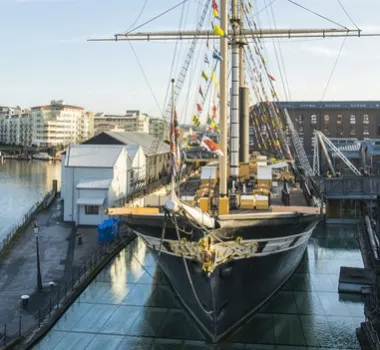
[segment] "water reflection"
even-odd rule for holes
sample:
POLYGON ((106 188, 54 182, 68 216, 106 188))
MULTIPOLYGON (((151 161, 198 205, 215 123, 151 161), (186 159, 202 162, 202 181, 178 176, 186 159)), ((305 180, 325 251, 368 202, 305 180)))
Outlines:
POLYGON ((35 349, 95 349, 107 344, 107 349, 279 349, 355 349, 359 348, 355 335, 355 329, 364 320, 363 311, 363 303, 360 296, 341 295, 337 293, 340 265, 362 266, 361 256, 356 244, 354 235, 355 227, 345 227, 343 231, 333 226, 320 226, 314 233, 302 262, 294 274, 278 293, 238 330, 222 343, 213 347, 207 343, 204 337, 188 314, 184 311, 152 255, 145 247, 142 241, 136 240, 122 252, 114 260, 89 286, 78 301, 74 303, 57 324, 35 349))
POLYGON ((52 188, 52 180, 57 178, 59 186, 61 177, 60 170, 60 163, 51 163, 39 161, 27 161, 5 160, 0 166, 0 220, 2 224, 0 227, 0 240, 4 234, 6 234, 11 227, 18 222, 34 203, 41 199, 46 192, 52 188))
POLYGON ((110 278, 111 288, 113 292, 115 298, 122 296, 124 297, 126 294, 127 284, 126 286, 127 276, 127 270, 125 262, 126 253, 124 249, 115 259, 114 263, 111 265, 110 272, 110 278))

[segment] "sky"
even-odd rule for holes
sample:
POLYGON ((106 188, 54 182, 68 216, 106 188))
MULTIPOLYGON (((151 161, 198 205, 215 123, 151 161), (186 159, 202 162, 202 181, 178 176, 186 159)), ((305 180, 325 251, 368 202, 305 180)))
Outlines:
MULTIPOLYGON (((177 76, 186 54, 189 42, 178 42, 176 58, 173 65, 173 56, 176 45, 172 42, 136 42, 132 44, 141 65, 143 72, 128 42, 89 42, 85 39, 111 37, 116 33, 125 32, 134 24, 139 25, 177 4, 181 0, 147 0, 145 8, 137 22, 137 18, 146 0, 0 0, 0 40, 1 44, 0 67, 0 105, 28 107, 47 104, 54 99, 63 99, 66 103, 81 106, 89 111, 122 114, 127 110, 137 109, 157 117, 162 116, 169 79, 177 76)), ((284 62, 291 100, 321 100, 344 38, 329 39, 291 39, 281 40, 280 47, 284 62)), ((380 100, 380 37, 347 38, 325 94, 323 100, 380 100)), ((275 0, 272 5, 277 28, 338 28, 338 26, 304 10, 285 0, 275 0)), ((139 29, 143 31, 194 29, 204 0, 187 0, 184 4, 167 14, 139 29)), ((380 0, 339 0, 362 33, 380 33, 380 0)), ((349 28, 356 28, 340 6, 338 0, 296 0, 301 4, 349 28)), ((189 75, 194 81, 185 82, 182 103, 188 102, 183 114, 191 114, 197 99, 198 70, 203 60, 198 58, 198 67, 194 64, 189 75), (188 96, 186 90, 192 90, 188 96)), ((265 54, 270 70, 275 76, 280 98, 285 100, 272 42, 268 39, 265 43, 265 54)), ((268 21, 269 8, 262 10, 269 0, 251 0, 256 12, 255 20, 263 28, 273 28, 273 23, 268 21)), ((205 25, 208 30, 211 26, 209 20, 205 25)), ((201 43, 199 52, 205 48, 201 43)))

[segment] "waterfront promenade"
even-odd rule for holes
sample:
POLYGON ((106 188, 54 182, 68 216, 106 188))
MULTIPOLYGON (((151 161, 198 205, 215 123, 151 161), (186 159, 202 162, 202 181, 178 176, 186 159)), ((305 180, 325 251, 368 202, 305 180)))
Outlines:
POLYGON ((76 233, 71 224, 64 223, 62 219, 62 205, 57 197, 50 207, 36 215, 36 219, 39 225, 39 247, 43 288, 42 292, 37 292, 37 274, 36 241, 33 229, 33 224, 28 225, 25 231, 20 236, 19 241, 15 243, 11 249, 0 257, 0 333, 4 334, 4 324, 7 324, 8 334, 18 330, 20 317, 22 330, 38 324, 38 318, 34 317, 38 309, 45 307, 49 302, 50 298, 56 295, 58 286, 66 281, 98 247, 97 234, 96 228, 83 228, 83 243, 79 245, 76 239, 76 233), (26 308, 22 306, 20 297, 25 294, 30 295, 29 303, 26 308), (57 287, 50 287, 49 282, 57 283, 57 287))

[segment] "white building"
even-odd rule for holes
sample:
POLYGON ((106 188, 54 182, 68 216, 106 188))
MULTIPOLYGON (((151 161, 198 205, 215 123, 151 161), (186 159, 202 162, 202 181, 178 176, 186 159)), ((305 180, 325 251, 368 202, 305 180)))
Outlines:
POLYGON ((136 185, 140 185, 146 182, 146 157, 143 148, 139 145, 135 145, 131 144, 126 146, 127 150, 131 163, 131 167, 128 172, 129 183, 128 194, 134 189, 136 185))
POLYGON ((31 125, 29 117, 29 110, 18 106, 16 107, 0 107, 0 143, 6 144, 23 145, 31 145, 31 125))
POLYGON ((129 184, 130 180, 128 174, 128 170, 133 168, 126 146, 90 145, 77 145, 69 147, 62 159, 62 184, 61 195, 64 201, 64 221, 74 222, 78 225, 98 225, 107 217, 104 213, 104 209, 111 206, 120 204, 128 193, 129 184))
POLYGON ((143 114, 138 110, 127 110, 125 115, 112 115, 101 113, 97 113, 94 117, 94 131, 95 135, 105 131, 124 132, 132 132, 149 133, 149 117, 147 114, 143 114))
POLYGON ((68 105, 66 105, 63 100, 56 101, 52 100, 50 105, 39 106, 31 108, 30 117, 32 125, 32 144, 39 146, 53 146, 75 144, 92 136, 93 135, 91 118, 93 117, 92 113, 84 113, 84 108, 68 105))
POLYGON ((170 149, 169 145, 162 142, 157 150, 157 145, 156 140, 152 135, 140 133, 124 132, 103 132, 85 141, 84 144, 101 145, 121 145, 130 146, 137 145, 141 146, 145 155, 146 159, 145 173, 147 182, 152 182, 167 175, 169 171, 169 161, 170 149))
POLYGON ((161 138, 163 137, 164 139, 168 137, 169 127, 168 123, 164 120, 160 118, 150 118, 149 123, 149 134, 155 137, 161 138))

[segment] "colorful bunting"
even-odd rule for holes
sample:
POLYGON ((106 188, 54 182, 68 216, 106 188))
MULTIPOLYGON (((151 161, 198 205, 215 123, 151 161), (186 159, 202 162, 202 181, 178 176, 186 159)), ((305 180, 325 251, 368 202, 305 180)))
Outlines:
POLYGON ((181 159, 180 157, 179 150, 178 138, 180 135, 180 130, 178 121, 178 117, 176 109, 174 111, 174 119, 171 124, 170 139, 170 147, 172 156, 171 157, 170 167, 171 173, 172 176, 176 176, 180 167, 180 163, 181 159))
POLYGON ((204 71, 202 71, 202 78, 206 80, 207 82, 209 78, 206 72, 204 71))
POLYGON ((214 49, 213 54, 213 58, 219 61, 221 61, 223 59, 220 54, 216 49, 214 49))
POLYGON ((212 0, 212 9, 218 11, 219 13, 219 8, 217 3, 216 0, 212 0))
POLYGON ((204 61, 204 63, 209 64, 210 63, 208 58, 207 54, 205 54, 204 61))
POLYGON ((218 90, 218 83, 216 77, 215 71, 213 71, 211 77, 212 80, 214 85, 215 89, 218 90))
POLYGON ((201 147, 203 147, 207 149, 207 150, 220 156, 223 156, 223 152, 220 150, 220 146, 213 141, 209 138, 205 136, 203 136, 201 143, 201 147))
POLYGON ((200 94, 202 97, 203 99, 204 97, 204 95, 201 87, 199 87, 199 90, 198 90, 200 94))
POLYGON ((200 121, 198 117, 195 115, 193 115, 192 118, 193 123, 195 127, 198 127, 200 125, 200 121))
POLYGON ((217 35, 221 37, 224 37, 230 40, 230 39, 227 34, 225 34, 223 30, 217 25, 213 23, 212 24, 213 30, 215 35, 217 35))

